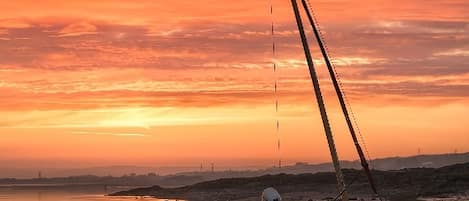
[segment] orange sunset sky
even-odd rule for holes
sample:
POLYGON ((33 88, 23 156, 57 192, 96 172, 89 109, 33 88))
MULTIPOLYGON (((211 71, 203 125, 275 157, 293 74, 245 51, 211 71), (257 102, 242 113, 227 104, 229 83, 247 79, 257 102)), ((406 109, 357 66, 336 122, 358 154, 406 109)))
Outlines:
MULTIPOLYGON (((214 163, 226 167, 275 165, 279 155, 286 164, 302 161, 314 163, 330 161, 330 157, 298 33, 289 0, 273 0, 278 55, 272 59, 271 49, 269 0, 199 0, 195 1, 141 0, 66 0, 16 0, 0 2, 0 164, 13 167, 79 167, 109 165, 186 166, 214 163), (278 75, 280 111, 275 114, 273 84, 278 75), (280 120, 281 152, 277 153, 276 118, 280 120), (280 70, 274 75, 270 63, 274 58, 280 70)), ((425 153, 469 152, 469 2, 465 0, 311 0, 317 17, 372 158, 416 155, 418 149, 425 153)), ((341 159, 353 160, 358 159, 325 69, 313 40, 311 45, 341 159)))

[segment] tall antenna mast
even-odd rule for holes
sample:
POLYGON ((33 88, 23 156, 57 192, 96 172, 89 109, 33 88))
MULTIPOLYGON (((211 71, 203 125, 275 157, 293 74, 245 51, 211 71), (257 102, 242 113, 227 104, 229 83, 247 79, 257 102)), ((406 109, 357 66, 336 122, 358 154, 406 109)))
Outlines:
POLYGON ((325 132, 329 146, 334 167, 336 172, 336 176, 338 184, 338 189, 342 194, 342 201, 348 201, 348 195, 346 191, 345 184, 342 171, 340 165, 339 160, 334 141, 326 110, 319 83, 317 75, 314 66, 312 57, 310 52, 309 45, 305 33, 301 17, 296 0, 291 0, 292 5, 295 15, 296 20, 302 43, 310 74, 314 89, 322 120, 325 132))
POLYGON ((273 1, 271 0, 270 3, 271 26, 271 30, 272 50, 272 67, 275 80, 274 85, 275 106, 276 126, 277 145, 278 159, 278 166, 279 170, 282 166, 281 155, 280 149, 281 147, 280 138, 280 131, 279 110, 278 89, 278 79, 279 81, 277 70, 277 64, 275 60, 276 58, 276 44, 275 37, 274 20, 273 1))

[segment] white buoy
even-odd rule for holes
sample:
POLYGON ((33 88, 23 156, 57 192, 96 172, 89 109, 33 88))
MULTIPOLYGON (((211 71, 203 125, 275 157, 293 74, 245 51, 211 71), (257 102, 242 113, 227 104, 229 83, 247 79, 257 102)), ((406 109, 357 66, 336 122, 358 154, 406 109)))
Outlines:
POLYGON ((262 200, 260 201, 282 201, 282 199, 278 191, 271 187, 269 187, 264 190, 262 194, 262 200))

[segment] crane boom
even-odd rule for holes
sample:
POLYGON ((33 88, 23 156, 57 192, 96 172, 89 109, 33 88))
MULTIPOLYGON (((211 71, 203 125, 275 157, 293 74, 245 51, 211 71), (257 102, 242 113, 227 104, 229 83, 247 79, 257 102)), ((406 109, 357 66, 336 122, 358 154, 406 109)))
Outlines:
POLYGON ((292 5, 295 15, 296 20, 302 43, 310 74, 314 89, 322 120, 330 151, 334 167, 336 172, 336 176, 338 184, 338 190, 343 193, 341 197, 342 197, 341 201, 348 201, 348 196, 346 192, 345 184, 342 171, 340 165, 339 160, 334 141, 326 110, 319 83, 317 75, 314 66, 313 61, 304 29, 301 17, 296 0, 291 0, 292 5))
POLYGON ((354 143, 355 147, 360 158, 361 164, 367 176, 370 185, 372 189, 373 193, 377 195, 377 191, 368 163, 361 147, 357 138, 355 130, 351 121, 349 113, 345 102, 344 97, 339 84, 337 80, 336 73, 335 73, 320 35, 310 11, 306 2, 306 0, 302 0, 302 4, 306 13, 313 30, 314 34, 319 46, 327 67, 335 90, 343 113, 349 130, 354 143))

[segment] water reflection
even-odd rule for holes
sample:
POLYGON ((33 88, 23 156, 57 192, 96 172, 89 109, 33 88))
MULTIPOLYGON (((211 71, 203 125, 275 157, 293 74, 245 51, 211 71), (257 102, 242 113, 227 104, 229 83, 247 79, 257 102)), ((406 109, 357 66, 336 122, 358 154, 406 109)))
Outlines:
POLYGON ((42 201, 42 192, 38 192, 37 195, 37 201, 42 201))
MULTIPOLYGON (((12 188, 4 187, 0 187, 0 201, 131 201, 176 201, 176 200, 160 199, 158 199, 151 197, 134 196, 118 197, 105 196, 103 191, 103 189, 85 189, 81 188, 73 189, 69 188, 65 189, 57 188, 59 189, 39 189, 17 188, 19 187, 12 188)), ((184 201, 182 200, 178 200, 177 201, 184 201)))

